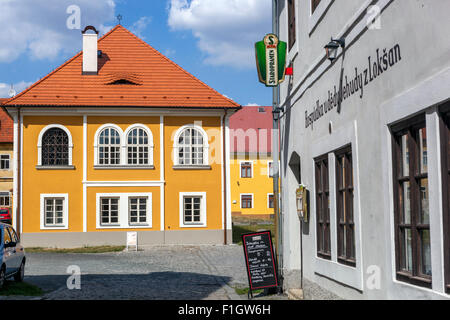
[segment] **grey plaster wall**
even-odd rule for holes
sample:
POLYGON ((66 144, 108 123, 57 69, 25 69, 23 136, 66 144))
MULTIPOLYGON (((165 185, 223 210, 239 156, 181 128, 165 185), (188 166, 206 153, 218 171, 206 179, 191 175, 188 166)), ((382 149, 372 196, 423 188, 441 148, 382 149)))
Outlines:
MULTIPOLYGON (((438 131, 435 126, 437 114, 436 105, 450 98, 450 43, 448 39, 450 2, 445 0, 389 1, 321 1, 328 5, 315 29, 311 30, 310 0, 298 0, 296 13, 298 52, 295 45, 289 54, 294 67, 294 75, 281 85, 281 103, 286 111, 282 119, 282 147, 281 158, 282 176, 284 269, 288 280, 284 283, 288 287, 297 287, 300 264, 300 224, 295 211, 295 189, 298 183, 288 165, 293 151, 301 156, 302 181, 311 191, 311 221, 303 225, 303 271, 306 278, 324 286, 341 297, 379 299, 450 298, 443 292, 442 255, 442 209, 440 197, 438 131), (418 113, 426 111, 429 149, 430 175, 430 203, 435 203, 430 209, 431 213, 433 289, 426 289, 398 282, 395 277, 392 219, 393 215, 389 125, 418 113), (313 158, 329 152, 330 176, 331 216, 335 215, 334 160, 333 151, 348 143, 352 145, 355 186, 354 211, 355 209, 357 263, 356 268, 340 265, 336 260, 336 221, 332 219, 332 262, 316 257, 314 178, 313 158), (310 115, 318 101, 320 105, 328 99, 328 91, 339 85, 341 75, 350 82, 355 76, 355 67, 363 76, 370 56, 372 64, 377 56, 389 51, 398 44, 401 59, 364 86, 362 95, 360 89, 342 102, 339 114, 335 106, 306 129, 305 111, 310 115), (333 38, 344 36, 347 42, 345 51, 332 65, 325 57, 324 46, 333 38), (380 29, 368 29, 367 21, 373 15, 370 6, 374 4, 380 8, 380 29), (380 289, 370 289, 369 285, 374 265, 380 272, 380 289)), ((287 41, 286 6, 280 1, 280 39, 287 41)))

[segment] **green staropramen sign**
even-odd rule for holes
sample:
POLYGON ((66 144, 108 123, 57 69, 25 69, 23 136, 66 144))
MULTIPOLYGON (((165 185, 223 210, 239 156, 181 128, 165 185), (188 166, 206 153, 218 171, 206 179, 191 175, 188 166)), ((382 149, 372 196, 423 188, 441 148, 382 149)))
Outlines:
POLYGON ((273 87, 284 81, 285 75, 286 51, 287 46, 286 42, 280 41, 275 34, 267 34, 262 41, 256 42, 255 45, 256 61, 259 79, 259 81, 269 87, 273 87))

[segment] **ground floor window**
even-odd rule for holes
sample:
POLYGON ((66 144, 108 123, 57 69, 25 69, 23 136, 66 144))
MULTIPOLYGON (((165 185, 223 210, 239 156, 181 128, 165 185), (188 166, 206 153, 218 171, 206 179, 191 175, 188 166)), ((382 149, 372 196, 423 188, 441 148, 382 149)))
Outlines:
POLYGON ((187 224, 192 224, 199 223, 201 218, 201 197, 198 196, 194 197, 193 197, 188 196, 184 197, 184 223, 187 224))
POLYGON ((353 177, 352 154, 351 146, 347 146, 335 152, 336 158, 336 186, 337 208, 337 215, 336 219, 337 231, 338 257, 338 262, 354 266, 356 265, 355 254, 355 226, 353 212, 353 177))
POLYGON ((113 229, 130 228, 135 229, 152 227, 152 192, 138 192, 134 193, 96 193, 96 204, 97 208, 96 217, 96 225, 97 229, 113 229))
POLYGON ((45 225, 48 226, 59 226, 63 225, 63 212, 64 198, 46 198, 45 201, 45 225))
POLYGON ((253 195, 247 194, 242 194, 241 197, 241 208, 252 208, 253 199, 253 195))
POLYGON ((206 227, 206 192, 193 192, 191 193, 180 193, 180 227, 206 227))
POLYGON ((40 225, 42 229, 68 229, 68 194, 40 194, 41 201, 40 218, 41 222, 40 225))
POLYGON ((327 154, 315 159, 315 186, 316 208, 316 223, 317 245, 317 255, 326 259, 331 259, 331 247, 330 224, 330 206, 329 181, 328 154, 327 154))
POLYGON ((392 127, 393 139, 393 167, 394 187, 396 256, 397 279, 421 286, 431 287, 431 276, 432 278, 430 235, 428 171, 427 158, 427 131, 425 123, 425 116, 424 114, 392 127))
POLYGON ((147 222, 147 206, 148 198, 146 197, 129 197, 129 219, 130 225, 137 224, 146 224, 147 222))
POLYGON ((10 195, 10 193, 8 192, 0 192, 0 206, 4 207, 8 207, 11 206, 10 195))
POLYGON ((101 221, 101 225, 110 225, 119 224, 119 198, 117 197, 113 197, 111 198, 101 198, 100 201, 101 209, 100 207, 101 221))

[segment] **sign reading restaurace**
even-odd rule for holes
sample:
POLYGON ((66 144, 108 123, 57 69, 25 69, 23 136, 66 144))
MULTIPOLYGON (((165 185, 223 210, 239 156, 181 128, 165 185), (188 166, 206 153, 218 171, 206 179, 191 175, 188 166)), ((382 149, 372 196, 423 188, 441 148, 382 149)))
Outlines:
POLYGON ((284 81, 285 75, 286 47, 286 43, 282 41, 279 41, 278 37, 274 34, 269 34, 264 37, 263 41, 258 41, 255 45, 256 58, 259 81, 269 87, 273 87, 284 81))

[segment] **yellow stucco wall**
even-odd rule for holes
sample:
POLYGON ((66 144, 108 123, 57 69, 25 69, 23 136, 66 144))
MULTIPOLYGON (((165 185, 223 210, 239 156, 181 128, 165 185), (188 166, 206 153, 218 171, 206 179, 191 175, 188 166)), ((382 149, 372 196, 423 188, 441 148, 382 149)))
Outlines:
MULTIPOLYGON (((22 226, 24 233, 50 232, 83 232, 83 115, 78 116, 23 116, 23 141, 22 226), (72 163, 75 169, 65 170, 43 170, 36 167, 38 163, 38 138, 41 130, 49 124, 57 124, 65 126, 70 132, 73 140, 72 163), (69 214, 68 230, 40 230, 40 194, 68 194, 69 214)), ((179 221, 180 213, 179 192, 205 192, 207 201, 207 226, 187 229, 222 229, 222 182, 221 117, 202 117, 164 116, 164 168, 165 214, 164 218, 166 230, 180 230, 179 221), (209 142, 209 163, 211 168, 207 170, 175 170, 172 156, 175 132, 183 125, 190 124, 200 121, 203 128, 208 134, 209 142)), ((87 116, 87 182, 125 182, 136 181, 159 182, 161 177, 160 151, 160 116, 141 117, 123 116, 87 116), (153 133, 153 161, 154 169, 102 169, 94 168, 94 136, 99 127, 108 123, 115 124, 125 131, 132 124, 145 124, 153 133)), ((160 185, 155 186, 88 186, 86 195, 87 205, 87 231, 126 231, 131 229, 96 229, 97 210, 96 193, 152 193, 152 228, 139 228, 139 230, 161 230, 161 205, 160 185)))
MULTIPOLYGON (((222 229, 222 187, 221 170, 222 152, 220 144, 221 135, 220 128, 220 117, 164 117, 165 129, 164 136, 166 148, 165 157, 166 193, 166 198, 165 207, 166 211, 165 228, 168 230, 175 230, 186 229, 179 227, 179 192, 206 192, 207 204, 207 229, 222 229), (201 121, 202 127, 208 135, 209 141, 209 160, 210 170, 175 170, 173 167, 173 147, 175 132, 184 125, 191 124, 197 121, 201 121)), ((199 228, 188 228, 191 229, 206 229, 201 227, 199 228)))
POLYGON ((69 230, 45 230, 45 232, 61 232, 66 231, 79 232, 83 232, 83 189, 82 184, 83 162, 83 117, 75 116, 52 116, 25 116, 23 119, 23 148, 24 154, 22 158, 23 163, 22 192, 22 222, 23 232, 40 232, 40 194, 69 194, 69 230), (74 170, 39 170, 35 167, 38 163, 38 138, 41 130, 49 124, 57 124, 64 125, 71 133, 73 141, 73 160, 74 170))
POLYGON ((232 156, 230 161, 232 213, 239 213, 243 215, 253 215, 251 214, 265 215, 274 214, 274 209, 268 207, 268 194, 273 194, 273 179, 268 176, 268 164, 271 159, 262 157, 258 157, 232 156), (253 166, 252 173, 252 178, 241 178, 240 167, 241 162, 252 162, 253 166), (253 208, 241 208, 241 194, 253 194, 253 208))

